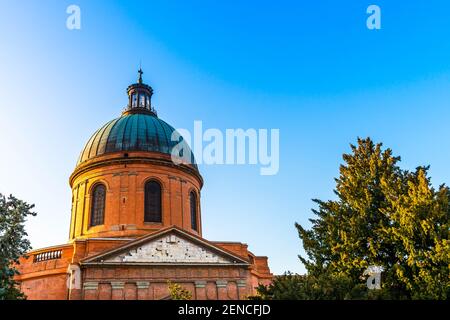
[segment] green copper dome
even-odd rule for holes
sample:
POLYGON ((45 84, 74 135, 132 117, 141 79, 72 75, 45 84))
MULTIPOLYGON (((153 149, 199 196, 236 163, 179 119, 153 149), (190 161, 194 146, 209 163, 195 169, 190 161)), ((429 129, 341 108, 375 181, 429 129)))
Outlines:
MULTIPOLYGON (((107 123, 93 134, 85 146, 78 161, 79 164, 92 158, 109 153, 133 151, 141 151, 158 152, 171 155, 173 147, 179 142, 171 140, 172 134, 176 130, 164 121, 151 114, 143 113, 133 113, 124 115, 107 123)), ((195 164, 194 158, 191 152, 191 163, 195 164)), ((185 148, 188 148, 186 142, 183 141, 185 148)))
MULTIPOLYGON (((178 143, 182 143, 182 150, 190 152, 190 163, 196 168, 194 156, 187 144, 180 135, 178 141, 172 141, 172 135, 176 130, 164 121, 158 118, 156 112, 151 104, 151 97, 153 93, 153 89, 149 86, 142 83, 142 70, 139 70, 139 78, 137 83, 131 85, 127 88, 128 96, 128 104, 121 117, 115 119, 107 123, 94 133, 85 146, 79 158, 77 165, 95 157, 110 153, 120 152, 139 151, 157 152, 165 154, 172 155, 172 150, 178 143)), ((184 154, 178 154, 181 158, 184 154)))

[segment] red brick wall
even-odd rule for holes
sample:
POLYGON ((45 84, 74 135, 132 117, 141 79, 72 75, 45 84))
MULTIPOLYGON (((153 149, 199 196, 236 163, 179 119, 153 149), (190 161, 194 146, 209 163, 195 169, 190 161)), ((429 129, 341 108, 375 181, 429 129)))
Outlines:
POLYGON ((21 288, 22 292, 24 292, 28 299, 33 300, 39 299, 40 300, 63 300, 67 299, 67 292, 66 282, 67 278, 66 274, 59 274, 55 275, 49 275, 41 277, 29 279, 21 283, 21 288))
POLYGON ((242 267, 200 267, 170 266, 145 268, 136 266, 127 268, 113 267, 89 267, 83 270, 83 281, 84 285, 82 299, 159 299, 166 298, 169 294, 167 280, 178 283, 191 292, 193 299, 203 300, 208 299, 214 300, 219 299, 227 300, 232 299, 244 298, 251 293, 251 288, 246 284, 249 276, 249 271, 242 267))
POLYGON ((155 154, 150 154, 146 152, 130 152, 126 165, 113 162, 122 159, 123 153, 105 155, 94 159, 83 165, 83 167, 93 165, 84 171, 79 167, 71 178, 72 198, 73 196, 70 232, 69 239, 77 239, 95 237, 138 237, 171 225, 175 225, 190 232, 201 236, 201 219, 200 192, 202 185, 199 175, 182 169, 178 166, 173 166, 169 155, 155 154), (157 223, 144 222, 144 186, 148 179, 154 179, 160 182, 162 189, 162 223, 157 223), (105 204, 104 224, 92 227, 89 225, 92 187, 98 183, 103 183, 107 188, 105 204), (198 231, 191 229, 189 192, 193 190, 198 194, 198 231), (159 159, 160 160, 146 163, 141 160, 132 161, 133 157, 139 157, 159 159))

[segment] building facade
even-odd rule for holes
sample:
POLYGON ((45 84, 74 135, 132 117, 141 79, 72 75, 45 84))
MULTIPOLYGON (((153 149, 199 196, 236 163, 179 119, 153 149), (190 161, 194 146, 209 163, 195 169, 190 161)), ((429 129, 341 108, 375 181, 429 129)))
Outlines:
POLYGON ((75 169, 69 180, 72 191, 72 208, 68 244, 30 251, 26 257, 22 257, 18 266, 19 274, 16 278, 28 299, 165 299, 169 297, 168 282, 177 283, 191 292, 193 299, 243 299, 255 293, 255 288, 259 283, 268 284, 272 278, 266 257, 256 256, 247 250, 247 245, 239 242, 212 242, 202 238, 201 204, 201 191, 203 180, 188 146, 174 128, 159 118, 151 103, 153 89, 142 82, 142 72, 140 69, 138 81, 127 88, 128 103, 121 116, 107 123, 94 133, 82 150, 75 169))

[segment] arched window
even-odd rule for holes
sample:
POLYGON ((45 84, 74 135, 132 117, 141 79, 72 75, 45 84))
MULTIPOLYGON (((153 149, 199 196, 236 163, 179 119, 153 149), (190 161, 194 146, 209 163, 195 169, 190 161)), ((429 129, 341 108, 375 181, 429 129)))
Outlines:
POLYGON ((146 97, 145 95, 141 93, 139 96, 139 107, 144 108, 145 108, 146 97))
POLYGON ((91 213, 90 226, 102 225, 104 222, 105 201, 106 195, 106 189, 104 185, 102 184, 97 184, 93 189, 91 201, 92 201, 91 209, 91 213))
POLYGON ((190 195, 190 206, 191 224, 191 228, 196 231, 198 231, 197 218, 197 197, 195 192, 191 190, 190 195))
POLYGON ((155 181, 148 181, 145 185, 145 205, 144 222, 162 222, 161 194, 161 187, 159 183, 155 181))

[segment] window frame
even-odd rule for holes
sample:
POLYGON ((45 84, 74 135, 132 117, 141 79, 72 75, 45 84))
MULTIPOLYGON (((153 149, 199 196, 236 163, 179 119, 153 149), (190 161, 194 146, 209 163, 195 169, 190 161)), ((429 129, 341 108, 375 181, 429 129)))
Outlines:
POLYGON ((156 179, 152 178, 145 181, 144 186, 144 223, 159 223, 159 224, 163 222, 163 187, 160 181, 156 179), (151 184, 153 184, 159 187, 159 198, 157 199, 159 203, 157 203, 157 208, 159 208, 158 219, 153 219, 152 221, 152 215, 157 216, 155 215, 147 212, 148 206, 148 202, 146 202, 151 200, 149 198, 148 200, 147 191, 147 186, 151 184))
POLYGON ((189 193, 190 216, 191 224, 191 229, 197 232, 199 231, 198 212, 198 197, 197 193, 193 190, 192 189, 189 193))
POLYGON ((94 184, 91 190, 92 190, 90 198, 91 201, 90 208, 89 227, 94 227, 104 225, 105 221, 106 203, 106 199, 107 189, 105 184, 101 183, 98 183, 94 184), (103 197, 101 205, 101 218, 98 218, 98 211, 100 209, 95 207, 98 205, 97 201, 98 201, 96 193, 97 193, 98 188, 103 188, 103 197))

